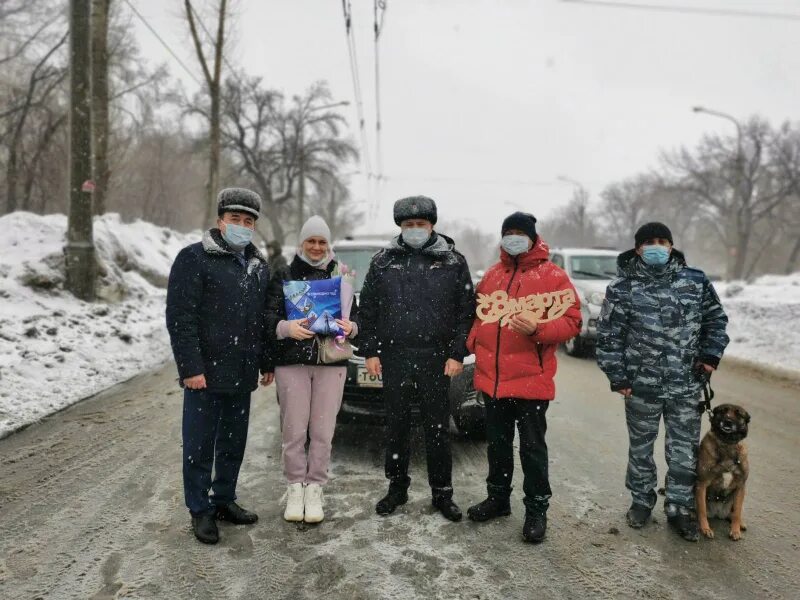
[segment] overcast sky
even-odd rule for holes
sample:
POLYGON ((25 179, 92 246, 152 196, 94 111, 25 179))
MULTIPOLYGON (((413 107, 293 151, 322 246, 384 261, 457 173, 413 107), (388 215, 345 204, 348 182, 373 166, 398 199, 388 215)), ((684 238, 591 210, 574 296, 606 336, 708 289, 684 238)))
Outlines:
MULTIPOLYGON (((381 46, 381 82, 384 172, 388 179, 380 185, 378 221, 391 225, 392 201, 407 194, 426 194, 437 200, 442 221, 460 218, 494 231, 507 213, 521 207, 542 218, 571 197, 571 185, 557 180, 563 175, 584 183, 595 199, 605 185, 647 169, 656 163, 659 149, 695 143, 704 131, 736 132, 732 123, 690 111, 697 103, 743 118, 758 112, 775 123, 800 117, 800 20, 711 16, 618 8, 552 0, 388 0, 381 46)), ((314 80, 327 79, 336 99, 352 101, 346 111, 355 140, 358 133, 341 0, 238 0, 235 43, 228 53, 229 62, 290 95, 304 91, 314 80)), ((371 0, 352 0, 363 93, 374 168, 374 64, 371 0)), ((136 6, 191 69, 197 67, 178 0, 137 0, 136 6)), ((628 0, 634 4, 684 5, 800 14, 800 0, 628 0)), ((138 21, 137 34, 147 59, 170 64, 171 72, 192 88, 195 84, 138 21)), ((366 202, 368 189, 364 176, 354 175, 351 183, 355 198, 366 202)))

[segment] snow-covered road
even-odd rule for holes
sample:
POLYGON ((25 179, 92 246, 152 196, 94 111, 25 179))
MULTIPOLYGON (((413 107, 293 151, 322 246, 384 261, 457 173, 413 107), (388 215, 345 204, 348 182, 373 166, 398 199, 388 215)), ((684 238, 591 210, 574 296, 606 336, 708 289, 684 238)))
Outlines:
MULTIPOLYGON (((548 414, 553 497, 547 543, 533 548, 519 540, 523 512, 517 479, 512 516, 489 524, 448 523, 430 509, 421 452, 414 456, 411 502, 390 518, 376 517, 372 506, 384 489, 378 428, 355 424, 338 427, 334 450, 333 479, 328 487, 327 520, 317 527, 294 526, 281 520, 282 481, 276 404, 271 390, 254 397, 249 444, 239 488, 241 503, 262 517, 253 528, 222 525, 220 545, 205 547, 193 539, 182 497, 180 467, 180 392, 174 385, 174 366, 142 375, 0 441, 0 597, 5 599, 168 598, 370 599, 655 598, 800 598, 800 515, 797 511, 800 482, 797 433, 800 429, 800 390, 723 368, 716 379, 717 400, 744 404, 752 414, 750 445, 752 473, 745 509, 748 530, 743 541, 734 544, 723 535, 693 545, 675 538, 659 514, 657 524, 637 533, 623 524, 628 501, 623 481, 627 446, 622 401, 611 393, 593 361, 560 357, 559 399, 548 414)), ((484 497, 485 442, 454 441, 456 498, 464 508, 484 497)))

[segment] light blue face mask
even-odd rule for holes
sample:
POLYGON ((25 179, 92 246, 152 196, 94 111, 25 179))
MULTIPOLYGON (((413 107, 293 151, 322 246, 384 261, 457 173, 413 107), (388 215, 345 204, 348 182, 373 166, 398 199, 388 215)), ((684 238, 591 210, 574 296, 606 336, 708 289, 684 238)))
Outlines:
POLYGON ((647 245, 643 247, 642 256, 642 260, 647 264, 653 266, 663 266, 668 262, 670 255, 670 250, 666 246, 658 245, 647 245))
POLYGON ((410 228, 403 229, 402 236, 403 241, 410 246, 417 249, 422 247, 430 238, 431 234, 427 229, 423 228, 412 227, 410 228))
POLYGON ((501 242, 501 246, 509 255, 514 256, 527 252, 529 248, 530 239, 524 235, 509 234, 502 237, 501 242))
POLYGON ((223 239, 234 249, 240 250, 247 246, 251 242, 253 234, 253 230, 242 226, 231 223, 226 223, 225 228, 222 234, 223 239))

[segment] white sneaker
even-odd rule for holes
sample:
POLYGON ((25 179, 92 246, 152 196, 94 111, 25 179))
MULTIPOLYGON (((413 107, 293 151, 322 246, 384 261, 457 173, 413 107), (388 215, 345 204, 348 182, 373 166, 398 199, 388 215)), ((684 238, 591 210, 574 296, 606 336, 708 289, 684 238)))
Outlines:
POLYGON ((304 520, 308 523, 318 523, 324 520, 323 503, 323 492, 321 484, 307 484, 305 492, 305 515, 304 520))
POLYGON ((287 500, 284 519, 291 522, 301 522, 304 518, 304 486, 301 482, 288 485, 286 496, 287 500))

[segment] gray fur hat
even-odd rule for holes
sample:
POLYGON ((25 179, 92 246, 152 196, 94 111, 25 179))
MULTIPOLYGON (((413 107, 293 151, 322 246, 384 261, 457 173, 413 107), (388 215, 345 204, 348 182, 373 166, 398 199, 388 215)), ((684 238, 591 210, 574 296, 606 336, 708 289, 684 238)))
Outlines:
POLYGON ((224 212, 242 212, 250 214, 256 219, 260 217, 261 201, 260 195, 250 190, 243 188, 225 188, 220 191, 217 196, 218 212, 218 216, 222 216, 224 212))
POLYGON ((437 221, 437 207, 433 199, 425 196, 413 196, 397 200, 394 205, 394 218, 395 222, 398 226, 404 221, 408 219, 425 219, 435 225, 437 221))

